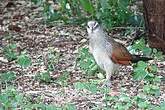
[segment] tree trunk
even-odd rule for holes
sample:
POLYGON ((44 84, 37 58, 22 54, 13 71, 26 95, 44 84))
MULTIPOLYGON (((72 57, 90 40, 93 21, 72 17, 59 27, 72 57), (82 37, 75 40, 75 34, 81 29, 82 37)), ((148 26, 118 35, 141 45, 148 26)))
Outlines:
POLYGON ((144 13, 145 23, 146 29, 148 33, 149 43, 150 47, 152 47, 160 49, 165 53, 165 0, 143 0, 144 13))

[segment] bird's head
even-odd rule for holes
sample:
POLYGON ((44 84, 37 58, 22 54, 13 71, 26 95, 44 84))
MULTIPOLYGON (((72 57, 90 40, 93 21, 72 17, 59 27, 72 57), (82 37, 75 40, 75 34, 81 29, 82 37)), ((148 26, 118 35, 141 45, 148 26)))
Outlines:
POLYGON ((100 30, 100 26, 98 22, 96 21, 89 21, 87 24, 87 30, 88 34, 90 34, 98 32, 100 30))

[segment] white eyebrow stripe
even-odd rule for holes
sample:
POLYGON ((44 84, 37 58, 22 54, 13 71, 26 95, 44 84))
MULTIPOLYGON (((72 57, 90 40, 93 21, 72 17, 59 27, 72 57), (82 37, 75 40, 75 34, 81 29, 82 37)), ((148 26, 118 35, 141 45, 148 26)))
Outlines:
POLYGON ((93 28, 94 31, 99 25, 96 21, 95 24, 93 28))
POLYGON ((94 26, 92 27, 95 27, 96 23, 97 22, 94 22, 94 26))

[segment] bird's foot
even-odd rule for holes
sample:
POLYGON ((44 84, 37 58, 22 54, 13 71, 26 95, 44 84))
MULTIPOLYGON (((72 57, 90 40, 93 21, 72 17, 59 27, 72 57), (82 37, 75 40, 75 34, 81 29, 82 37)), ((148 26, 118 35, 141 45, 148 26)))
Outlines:
POLYGON ((105 80, 103 83, 102 87, 106 87, 109 88, 113 85, 111 85, 111 81, 109 80, 105 80))

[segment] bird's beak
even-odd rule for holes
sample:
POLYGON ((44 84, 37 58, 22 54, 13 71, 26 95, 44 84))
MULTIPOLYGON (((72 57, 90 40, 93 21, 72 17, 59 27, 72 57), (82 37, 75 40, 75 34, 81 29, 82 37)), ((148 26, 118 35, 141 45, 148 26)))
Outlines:
POLYGON ((92 26, 91 32, 93 33, 94 28, 92 26))

